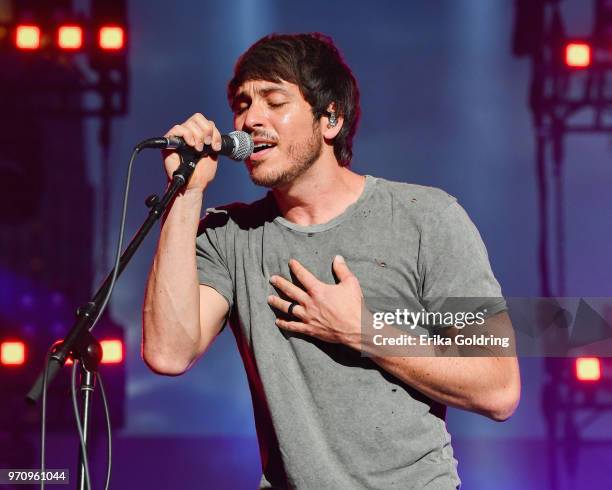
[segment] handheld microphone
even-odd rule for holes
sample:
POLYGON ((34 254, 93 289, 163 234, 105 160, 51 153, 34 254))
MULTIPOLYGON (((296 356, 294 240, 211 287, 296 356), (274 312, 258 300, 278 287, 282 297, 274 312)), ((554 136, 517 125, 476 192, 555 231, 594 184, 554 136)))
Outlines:
POLYGON ((233 131, 228 134, 221 136, 222 141, 220 150, 215 152, 210 145, 204 145, 203 150, 199 152, 185 142, 184 138, 175 136, 152 138, 140 142, 135 148, 139 151, 146 148, 168 149, 173 150, 189 149, 197 155, 204 157, 213 154, 218 154, 227 156, 232 159, 238 161, 244 160, 250 156, 254 148, 254 144, 250 135, 243 131, 233 131))

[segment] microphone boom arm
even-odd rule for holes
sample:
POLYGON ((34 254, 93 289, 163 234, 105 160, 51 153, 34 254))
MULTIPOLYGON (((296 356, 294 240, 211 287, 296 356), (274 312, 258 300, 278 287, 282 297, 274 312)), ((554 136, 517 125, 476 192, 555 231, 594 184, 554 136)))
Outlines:
MULTIPOLYGON (((44 366, 43 370, 26 396, 27 400, 33 403, 38 401, 42 393, 44 373, 47 369, 47 383, 50 384, 66 361, 71 352, 80 352, 79 346, 90 344, 83 341, 86 336, 89 340, 90 335, 89 331, 105 298, 113 277, 114 268, 108 275, 90 302, 77 310, 77 320, 64 340, 57 347, 51 355, 49 361, 49 367, 44 366)), ((148 216, 123 252, 119 261, 117 277, 119 277, 153 226, 165 212, 168 206, 177 194, 189 181, 200 158, 200 153, 188 148, 177 150, 180 157, 181 163, 173 175, 171 183, 161 199, 156 194, 149 196, 146 200, 146 205, 151 209, 148 216)))

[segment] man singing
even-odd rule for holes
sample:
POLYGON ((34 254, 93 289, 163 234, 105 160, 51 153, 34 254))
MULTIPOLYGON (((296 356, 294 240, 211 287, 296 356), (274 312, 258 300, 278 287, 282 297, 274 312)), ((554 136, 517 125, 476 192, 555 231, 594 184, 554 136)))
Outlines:
MULTIPOLYGON (((271 189, 263 199, 250 204, 233 204, 209 210, 200 222, 204 193, 217 171, 216 156, 202 158, 185 190, 175 198, 165 218, 147 287, 143 318, 143 358, 154 372, 177 376, 191 367, 229 320, 245 365, 252 396, 263 471, 260 488, 335 489, 456 489, 461 484, 444 419, 446 404, 502 421, 511 415, 519 402, 520 380, 515 356, 442 357, 432 347, 429 355, 390 355, 373 350, 363 335, 364 314, 388 300, 416 311, 442 311, 445 298, 481 298, 478 311, 486 311, 487 326, 511 326, 504 302, 478 231, 454 198, 437 189, 360 175, 350 169, 353 139, 360 114, 358 85, 330 38, 319 34, 269 35, 251 46, 239 59, 227 91, 236 129, 250 133, 256 148, 245 164, 253 183, 271 189)), ((199 151, 205 143, 220 150, 221 136, 214 123, 198 112, 166 134, 182 137, 199 151)), ((178 167, 179 155, 168 151, 164 162, 168 176, 178 167)))

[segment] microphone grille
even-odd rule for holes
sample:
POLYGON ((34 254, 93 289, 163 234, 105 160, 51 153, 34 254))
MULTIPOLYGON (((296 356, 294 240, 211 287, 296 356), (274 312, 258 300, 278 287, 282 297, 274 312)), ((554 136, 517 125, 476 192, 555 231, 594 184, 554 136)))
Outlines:
POLYGON ((235 144, 233 149, 229 157, 234 160, 240 161, 244 160, 249 157, 252 153, 254 149, 254 144, 252 139, 250 135, 243 131, 233 131, 228 134, 233 140, 235 144))

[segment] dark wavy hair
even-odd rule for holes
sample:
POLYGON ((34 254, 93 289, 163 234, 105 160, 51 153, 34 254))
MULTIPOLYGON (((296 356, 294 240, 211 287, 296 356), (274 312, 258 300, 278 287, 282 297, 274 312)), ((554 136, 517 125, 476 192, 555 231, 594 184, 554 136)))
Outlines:
POLYGON ((334 141, 334 153, 341 166, 350 165, 352 157, 352 144, 360 116, 359 91, 356 80, 331 38, 320 33, 290 34, 272 34, 264 37, 251 46, 238 60, 235 66, 233 78, 229 81, 227 94, 230 106, 234 108, 234 99, 237 89, 245 82, 251 80, 263 80, 275 82, 285 81, 296 84, 305 100, 309 103, 316 121, 324 115, 328 115, 327 109, 331 101, 335 103, 336 115, 344 117, 344 124, 334 141))

